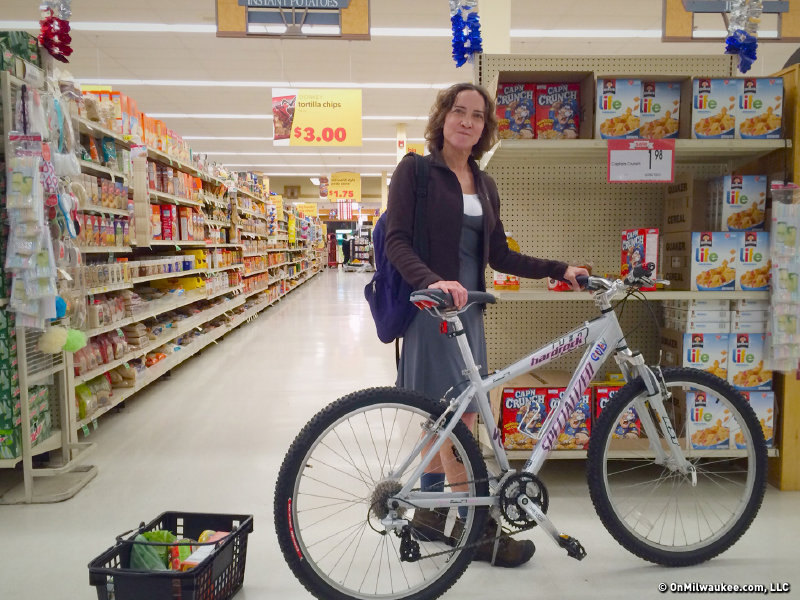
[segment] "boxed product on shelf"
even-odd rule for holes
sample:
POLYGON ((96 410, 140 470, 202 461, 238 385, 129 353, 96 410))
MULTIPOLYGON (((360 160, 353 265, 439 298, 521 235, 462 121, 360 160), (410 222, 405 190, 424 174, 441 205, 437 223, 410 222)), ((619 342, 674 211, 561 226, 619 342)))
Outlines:
POLYGON ((669 329, 685 333, 729 333, 731 326, 729 318, 715 321, 687 319, 682 320, 673 318, 665 318, 665 326, 669 329))
POLYGON ((503 447, 509 450, 531 450, 537 442, 532 436, 536 435, 541 428, 547 415, 547 395, 544 388, 530 387, 510 387, 502 389, 502 427, 501 431, 503 447))
POLYGON ((692 232, 691 271, 690 275, 691 291, 711 291, 734 290, 736 285, 737 265, 737 258, 741 242, 741 232, 710 232, 692 232))
POLYGON ((700 450, 714 449, 712 450, 730 449, 730 438, 731 412, 714 396, 701 391, 690 391, 686 393, 687 405, 687 421, 688 425, 687 432, 690 437, 692 448, 700 450))
POLYGON ((780 76, 772 78, 744 78, 742 85, 742 92, 740 98, 738 120, 739 124, 736 130, 736 137, 743 139, 780 139, 782 135, 782 125, 783 80, 780 76))
POLYGON ((674 232, 672 233, 663 233, 660 237, 661 244, 660 251, 660 276, 670 282, 669 290, 689 290, 691 286, 690 278, 691 274, 691 232, 674 232))
POLYGON ((704 321, 708 322, 721 321, 728 321, 731 317, 731 311, 727 309, 718 309, 695 307, 685 309, 681 308, 664 307, 664 317, 682 322, 691 321, 704 321))
POLYGON ((731 303, 727 300, 701 299, 687 299, 685 300, 664 300, 663 306, 670 309, 691 310, 714 310, 719 311, 731 309, 731 303))
POLYGON ((742 299, 738 299, 731 301, 731 309, 735 311, 768 311, 770 308, 770 301, 767 299, 760 300, 742 299))
POLYGON ((762 320, 748 320, 732 317, 730 324, 730 334, 741 333, 766 333, 769 328, 769 318, 762 320))
POLYGON ((598 78, 597 83, 595 126, 595 137, 599 139, 617 139, 636 138, 640 137, 640 103, 642 95, 642 83, 640 79, 626 79, 598 78))
POLYGON ((737 115, 739 99, 743 88, 743 80, 732 78, 717 79, 705 78, 695 78, 693 82, 692 127, 692 139, 732 138, 736 136, 737 115))
MULTIPOLYGON (((654 228, 627 229, 622 232, 621 276, 626 277, 635 267, 649 264, 658 265, 659 235, 659 230, 654 228)), ((651 275, 654 280, 657 276, 657 267, 651 275)), ((655 287, 643 287, 642 290, 655 290, 655 287)))
POLYGON ((767 348, 767 335, 763 333, 742 333, 729 335, 729 357, 728 382, 738 389, 743 390, 749 390, 768 391, 772 389, 772 372, 765 367, 767 348))
POLYGON ((765 291, 769 289, 771 274, 771 269, 769 232, 744 231, 740 234, 741 246, 739 252, 739 263, 737 267, 736 289, 743 291, 765 291))
POLYGON ((714 221, 708 225, 714 229, 725 231, 763 230, 765 226, 767 182, 767 175, 748 175, 732 174, 718 178, 710 188, 714 191, 715 197, 711 198, 711 202, 717 207, 713 209, 714 221))
POLYGON ((729 333, 685 333, 664 327, 661 331, 661 347, 664 364, 681 367, 691 367, 706 371, 725 379, 727 378, 729 343, 729 333))
MULTIPOLYGON (((761 427, 765 440, 767 449, 774 447, 775 399, 774 392, 768 391, 743 391, 741 393, 751 406, 761 427)), ((731 420, 730 427, 731 438, 736 449, 746 449, 745 441, 737 420, 731 420)))
POLYGON ((640 109, 641 115, 640 137, 654 139, 679 137, 681 85, 678 81, 643 81, 640 109))
MULTIPOLYGON (((564 428, 552 449, 564 450, 587 449, 592 426, 591 417, 591 388, 587 388, 569 416, 564 428)), ((557 410, 559 405, 563 398, 566 391, 566 387, 547 388, 547 415, 557 410)))
POLYGON ((536 84, 535 108, 536 139, 575 139, 579 137, 581 116, 580 83, 576 82, 563 82, 561 83, 542 83, 536 84))
POLYGON ((701 230, 706 228, 706 209, 708 201, 708 182, 694 179, 689 173, 681 173, 676 175, 674 183, 665 184, 664 205, 664 217, 662 223, 661 232, 665 234, 679 232, 687 232, 701 230))
POLYGON ((499 83, 497 88, 496 113, 498 120, 498 131, 500 139, 535 139, 535 83, 499 83))
MULTIPOLYGON (((628 439, 645 437, 642 427, 640 419, 636 412, 635 408, 630 407, 620 418, 612 434, 612 438, 617 439, 628 439)), ((594 421, 595 423, 604 410, 607 403, 612 400, 622 386, 599 386, 594 388, 595 399, 594 402, 594 421)))

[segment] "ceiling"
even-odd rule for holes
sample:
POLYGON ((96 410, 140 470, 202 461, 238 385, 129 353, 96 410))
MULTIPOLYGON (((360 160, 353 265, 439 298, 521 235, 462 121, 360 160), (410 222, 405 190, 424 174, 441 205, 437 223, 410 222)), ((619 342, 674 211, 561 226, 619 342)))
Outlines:
MULTIPOLYGON (((73 31, 73 53, 69 68, 77 79, 241 81, 282 82, 282 87, 302 86, 303 82, 338 82, 441 85, 473 79, 471 65, 457 69, 451 57, 448 37, 373 37, 371 41, 246 39, 217 38, 213 33, 176 33, 73 31)), ((195 151, 208 153, 212 159, 237 169, 262 171, 271 176, 275 184, 284 183, 284 174, 295 173, 305 176, 346 169, 371 175, 393 170, 396 120, 364 120, 363 137, 387 139, 383 141, 364 141, 362 148, 332 149, 275 148, 268 139, 230 140, 201 138, 238 137, 271 138, 272 122, 266 119, 163 118, 169 127, 190 140, 195 151)), ((543 29, 590 29, 661 30, 661 0, 511 0, 511 22, 514 28, 543 29)), ((258 115, 271 112, 271 87, 204 86, 127 84, 113 86, 137 100, 139 108, 147 113, 228 114, 258 115)), ((186 24, 215 25, 215 0, 140 0, 133 2, 105 0, 74 0, 72 22, 186 24)), ((665 44, 656 38, 636 38, 622 32, 618 38, 511 38, 511 53, 534 54, 721 54, 722 43, 665 44)), ((426 118, 437 89, 363 89, 363 115, 417 117, 408 121, 408 137, 421 139, 426 118)), ((371 27, 450 28, 447 0, 371 0, 371 27)), ((758 48, 761 56, 753 71, 765 75, 780 68, 797 45, 774 43, 758 48)), ((37 1, 31 0, 0 0, 2 21, 38 19, 37 1)))

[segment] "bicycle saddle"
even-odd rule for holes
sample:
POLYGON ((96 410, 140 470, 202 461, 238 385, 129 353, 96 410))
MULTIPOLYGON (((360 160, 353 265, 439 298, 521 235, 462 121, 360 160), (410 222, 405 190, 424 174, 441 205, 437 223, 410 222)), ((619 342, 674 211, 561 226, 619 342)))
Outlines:
MULTIPOLYGON (((425 289, 412 292, 409 300, 420 309, 433 309, 454 310, 452 296, 444 291, 436 289, 425 289)), ((461 312, 471 305, 476 303, 483 304, 492 304, 496 302, 496 297, 491 293, 476 291, 468 291, 468 296, 466 305, 457 312, 461 312)))

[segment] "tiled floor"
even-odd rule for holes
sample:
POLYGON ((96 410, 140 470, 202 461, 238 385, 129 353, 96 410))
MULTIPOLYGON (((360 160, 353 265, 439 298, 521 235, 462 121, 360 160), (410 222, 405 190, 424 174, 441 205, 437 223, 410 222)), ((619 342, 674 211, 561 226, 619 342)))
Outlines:
MULTIPOLYGON (((350 391, 368 386, 392 384, 394 373, 394 347, 378 343, 361 290, 368 275, 330 271, 317 277, 253 322, 236 331, 127 403, 125 410, 102 418, 99 429, 90 436, 100 446, 89 461, 98 466, 99 476, 73 499, 56 505, 0 506, 0 598, 56 600, 97 597, 88 583, 87 563, 113 542, 115 536, 166 510, 253 513, 256 521, 248 550, 245 586, 237 599, 299 599, 309 597, 287 568, 278 548, 272 524, 272 497, 275 477, 286 448, 304 423, 325 404, 350 391)), ((735 546, 719 558, 701 566, 679 570, 650 565, 627 553, 611 538, 594 514, 583 475, 583 461, 550 462, 541 473, 551 495, 549 514, 559 528, 580 539, 589 553, 582 563, 568 558, 538 531, 529 534, 539 548, 532 562, 517 570, 504 570, 474 563, 445 598, 657 598, 659 583, 791 584, 800 593, 797 540, 800 529, 800 494, 768 489, 764 505, 752 527, 735 546)), ((0 485, 10 474, 0 472, 0 485)))

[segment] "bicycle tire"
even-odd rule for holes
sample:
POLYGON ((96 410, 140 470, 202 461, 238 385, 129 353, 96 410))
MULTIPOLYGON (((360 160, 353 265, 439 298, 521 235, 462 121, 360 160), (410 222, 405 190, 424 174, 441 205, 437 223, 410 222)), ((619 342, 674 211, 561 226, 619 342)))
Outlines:
MULTIPOLYGON (((286 561, 296 578, 315 597, 328 600, 367 599, 377 597, 395 600, 430 600, 438 597, 450 588, 465 571, 475 552, 474 548, 459 549, 447 557, 438 557, 433 568, 422 561, 434 561, 424 558, 416 563, 400 562, 398 551, 400 540, 392 533, 379 536, 363 526, 351 558, 347 556, 358 534, 346 529, 328 536, 353 537, 346 547, 341 540, 334 547, 350 565, 367 562, 359 549, 362 540, 368 537, 371 544, 381 537, 394 551, 378 543, 372 556, 380 554, 379 565, 386 558, 387 572, 381 577, 380 569, 375 579, 374 590, 357 589, 350 576, 350 567, 341 580, 340 557, 329 572, 330 539, 312 529, 327 518, 315 522, 309 513, 340 504, 360 504, 366 521, 373 518, 372 509, 367 507, 377 484, 385 479, 382 465, 380 478, 373 476, 373 461, 368 447, 365 454, 356 431, 363 433, 362 416, 371 433, 388 431, 388 422, 374 427, 368 417, 395 418, 398 435, 405 426, 406 433, 419 423, 438 418, 447 407, 446 403, 433 401, 414 392, 395 388, 374 388, 353 393, 334 402, 313 417, 297 436, 286 454, 277 479, 274 500, 274 521, 280 547, 286 561), (326 489, 325 478, 329 471, 339 478, 334 489, 341 490, 350 485, 357 502, 331 494, 334 505, 314 507, 313 491, 317 481, 326 489), (394 577, 406 577, 406 589, 394 589, 394 577), (349 453, 344 440, 350 441, 348 425, 356 447, 349 453), (349 458, 352 465, 333 468, 329 463, 339 464, 338 456, 344 466, 349 458), (411 585, 418 572, 422 574, 418 585, 411 585), (424 570, 439 569, 426 579, 424 570), (416 571, 411 575, 403 565, 408 565, 416 571), (391 589, 385 590, 388 578, 391 589), (408 425, 402 422, 408 416, 408 425)), ((477 443, 465 425, 459 421, 451 435, 458 457, 464 463, 471 494, 477 496, 489 496, 486 467, 477 443)), ((463 546, 477 541, 485 526, 488 511, 487 507, 471 507, 458 545, 463 546)), ((386 443, 386 457, 391 458, 398 438, 393 424, 386 443)), ((421 545, 425 554, 452 548, 425 542, 421 545)), ((380 458, 381 448, 367 438, 362 446, 375 446, 375 457, 380 458)), ((372 558, 363 579, 371 578, 372 558)), ((421 430, 417 428, 411 436, 415 444, 421 430)), ((349 517, 358 519, 358 506, 349 517)), ((395 463, 404 447, 401 443, 395 463)), ((340 513, 344 514, 352 508, 348 506, 340 513)), ((340 516, 337 526, 346 519, 340 516)))
MULTIPOLYGON (((738 424, 747 448, 719 456, 710 451, 689 453, 687 459, 697 470, 697 483, 693 484, 690 475, 668 470, 666 466, 654 464, 650 451, 643 449, 644 440, 624 440, 613 435, 621 417, 636 417, 627 412, 635 399, 646 399, 647 391, 640 377, 620 389, 601 414, 591 435, 587 459, 587 477, 592 500, 599 517, 610 534, 626 549, 645 560, 667 566, 688 566, 707 561, 731 547, 748 530, 762 503, 766 485, 767 452, 762 429, 751 407, 739 392, 719 377, 697 369, 671 368, 662 370, 665 382, 674 395, 665 406, 679 440, 687 447, 693 438, 686 433, 688 420, 682 391, 693 389, 715 396, 731 416, 714 430, 723 437, 728 431, 728 442, 732 444, 731 425, 738 424), (685 498, 663 501, 666 492, 684 493, 685 498), (685 525, 684 518, 690 519, 693 507, 697 523, 693 528, 685 525), (643 485, 653 483, 646 503, 636 497, 645 497, 643 485), (724 511, 714 512, 711 502, 724 501, 724 511), (672 541, 669 540, 669 520, 673 520, 672 541), (708 494, 704 504, 698 500, 701 493, 708 494), (620 462, 625 467, 617 471, 620 462), (714 530, 717 520, 720 529, 714 530)), ((662 447, 667 447, 661 429, 657 426, 662 447)))

